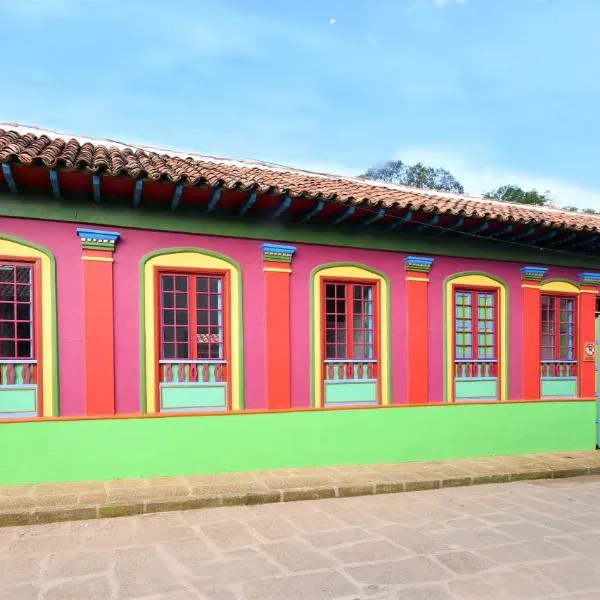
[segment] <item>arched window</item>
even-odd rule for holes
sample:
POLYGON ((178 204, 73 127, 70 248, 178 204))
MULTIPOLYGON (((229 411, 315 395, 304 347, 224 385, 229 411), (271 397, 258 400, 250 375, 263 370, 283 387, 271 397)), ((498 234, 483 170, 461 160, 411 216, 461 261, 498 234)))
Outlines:
POLYGON ((21 418, 58 415, 58 384, 56 338, 55 260, 51 253, 45 249, 25 241, 3 235, 0 239, 0 418, 21 418))
POLYGON ((541 398, 553 398, 576 397, 578 376, 577 343, 578 298, 580 291, 579 286, 571 282, 560 280, 547 280, 540 285, 541 323, 540 341, 541 359, 540 369, 541 381, 541 398))
POLYGON ((390 404, 389 350, 389 283, 381 273, 362 265, 350 264, 331 264, 318 267, 312 274, 312 341, 313 407, 390 404))
POLYGON ((238 410, 243 407, 241 288, 240 269, 236 262, 226 257, 209 251, 190 248, 163 249, 145 257, 142 261, 143 318, 142 369, 142 412, 196 412, 238 410))
POLYGON ((445 353, 446 377, 446 396, 449 401, 490 401, 507 399, 508 383, 507 340, 506 328, 508 323, 507 312, 508 302, 506 285, 498 279, 483 273, 460 273, 448 278, 445 283, 446 344, 445 353))

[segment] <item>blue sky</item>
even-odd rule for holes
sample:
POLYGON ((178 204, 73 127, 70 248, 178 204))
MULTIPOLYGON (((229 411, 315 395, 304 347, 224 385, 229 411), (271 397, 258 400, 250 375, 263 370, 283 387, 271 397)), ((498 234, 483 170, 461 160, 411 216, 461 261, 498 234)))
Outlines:
POLYGON ((0 0, 1 48, 4 59, 0 103, 0 120, 95 136, 230 157, 259 159, 340 174, 359 174, 374 163, 393 158, 445 167, 455 174, 469 192, 477 194, 508 182, 550 191, 559 203, 600 208, 600 118, 599 36, 600 2, 593 0, 246 0, 0 0))

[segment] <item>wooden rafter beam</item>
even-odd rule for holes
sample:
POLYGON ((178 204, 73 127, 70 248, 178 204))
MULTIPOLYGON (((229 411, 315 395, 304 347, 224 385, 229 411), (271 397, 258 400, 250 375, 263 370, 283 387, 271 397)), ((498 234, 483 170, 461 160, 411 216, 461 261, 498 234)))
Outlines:
POLYGON ((2 171, 8 187, 11 193, 18 193, 18 189, 13 175, 11 166, 6 163, 2 163, 2 171))

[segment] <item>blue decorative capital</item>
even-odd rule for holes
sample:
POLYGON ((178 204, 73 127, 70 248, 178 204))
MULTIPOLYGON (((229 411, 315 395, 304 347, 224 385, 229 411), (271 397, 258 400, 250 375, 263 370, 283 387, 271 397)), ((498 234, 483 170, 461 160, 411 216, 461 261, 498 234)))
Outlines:
POLYGON ((589 272, 579 273, 578 277, 581 284, 586 285, 596 286, 600 285, 600 273, 589 272))
POLYGON ((404 263, 407 271, 429 273, 432 267, 434 260, 433 258, 416 256, 408 256, 404 258, 404 263))
POLYGON ((536 281, 540 282, 546 275, 549 269, 545 267, 525 266, 520 269, 521 275, 523 280, 536 281))
POLYGON ((296 251, 296 247, 292 246, 274 244, 270 243, 263 243, 261 246, 264 261, 278 262, 291 263, 292 258, 296 251))
POLYGON ((81 241, 82 247, 84 249, 99 250, 105 250, 114 251, 116 243, 120 238, 120 233, 116 232, 81 228, 77 228, 76 232, 81 241))

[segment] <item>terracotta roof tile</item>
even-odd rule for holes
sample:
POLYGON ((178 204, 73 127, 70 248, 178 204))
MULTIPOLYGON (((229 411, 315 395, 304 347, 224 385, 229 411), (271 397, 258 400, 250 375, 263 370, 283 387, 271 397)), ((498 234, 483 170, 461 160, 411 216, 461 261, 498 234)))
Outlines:
POLYGON ((73 169, 116 176, 167 181, 189 185, 219 185, 232 189, 255 189, 260 192, 274 191, 295 196, 317 197, 340 203, 401 210, 406 209, 435 213, 459 215, 474 218, 515 222, 546 227, 600 232, 600 217, 550 208, 505 203, 482 198, 413 188, 354 178, 305 171, 262 162, 234 160, 125 144, 109 141, 69 136, 14 124, 0 124, 0 162, 40 165, 53 169, 73 169))

